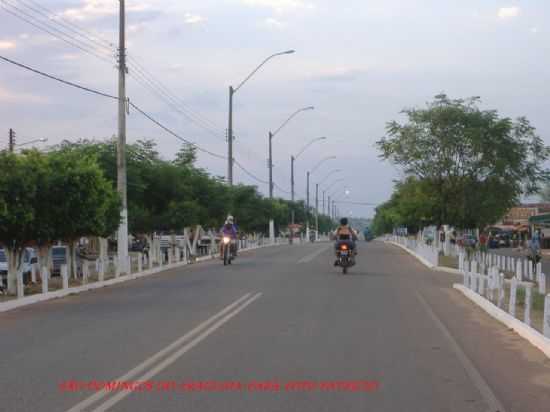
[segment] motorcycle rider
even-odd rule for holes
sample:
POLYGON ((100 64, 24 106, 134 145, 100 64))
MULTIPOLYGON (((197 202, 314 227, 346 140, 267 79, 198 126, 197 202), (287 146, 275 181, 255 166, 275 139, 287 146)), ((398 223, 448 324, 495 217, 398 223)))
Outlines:
POLYGON ((220 231, 222 236, 222 242, 220 242, 220 258, 223 259, 224 248, 225 246, 223 242, 223 237, 226 236, 230 238, 232 242, 228 245, 234 247, 234 255, 237 256, 236 249, 237 251, 236 242, 238 230, 237 226, 234 224, 234 220, 233 216, 229 215, 228 216, 223 226, 220 231))
MULTIPOLYGON (((339 248, 342 244, 347 244, 350 250, 355 255, 357 254, 356 247, 356 240, 358 239, 356 231, 349 226, 347 217, 340 220, 340 224, 334 233, 335 245, 335 252, 336 254, 339 248)), ((333 266, 338 266, 338 260, 336 260, 333 266)))

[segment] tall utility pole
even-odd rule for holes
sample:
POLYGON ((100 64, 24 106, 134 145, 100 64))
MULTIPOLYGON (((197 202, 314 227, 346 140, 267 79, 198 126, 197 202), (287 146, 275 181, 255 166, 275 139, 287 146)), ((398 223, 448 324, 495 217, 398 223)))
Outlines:
POLYGON ((294 167, 295 157, 293 156, 291 156, 291 201, 294 202, 295 200, 295 188, 294 183, 295 185, 294 176, 294 167))
POLYGON ((323 189, 322 205, 322 214, 325 214, 325 195, 326 191, 324 190, 323 189))
POLYGON ((270 131, 268 135, 269 145, 269 157, 268 161, 269 175, 269 198, 272 199, 273 197, 273 166, 272 149, 272 145, 273 133, 270 131))
POLYGON ((319 185, 320 184, 316 183, 316 187, 315 204, 316 212, 315 210, 316 229, 316 240, 318 240, 319 224, 318 220, 319 210, 319 200, 318 196, 319 192, 319 185))
POLYGON ((231 85, 229 88, 229 110, 228 129, 228 133, 227 137, 228 141, 228 164, 227 181, 230 186, 234 185, 233 184, 233 96, 235 92, 234 88, 231 85))
POLYGON ((119 99, 118 114, 118 129, 117 152, 117 189, 122 201, 121 222, 118 230, 117 243, 117 251, 121 273, 128 273, 128 220, 127 197, 126 147, 126 93, 125 80, 127 68, 126 63, 125 30, 125 0, 119 0, 120 9, 119 14, 119 85, 118 97, 119 99))
POLYGON ((11 127, 9 130, 9 152, 12 153, 14 152, 15 142, 15 133, 13 129, 11 127))
POLYGON ((332 220, 331 209, 331 198, 329 194, 328 198, 327 207, 327 214, 332 220))

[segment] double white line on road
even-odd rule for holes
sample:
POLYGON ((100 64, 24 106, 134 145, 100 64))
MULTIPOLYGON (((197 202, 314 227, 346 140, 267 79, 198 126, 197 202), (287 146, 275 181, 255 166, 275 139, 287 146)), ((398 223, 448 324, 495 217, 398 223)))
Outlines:
MULTIPOLYGON (((130 380, 139 381, 147 381, 175 362, 180 357, 202 341, 215 331, 222 326, 256 300, 262 296, 262 293, 248 293, 222 310, 181 337, 122 376, 112 381, 126 381, 130 380)), ((96 405, 90 412, 101 412, 106 411, 127 396, 131 394, 131 391, 122 391, 113 393, 106 391, 101 391, 82 401, 66 412, 83 412, 93 405, 96 405), (97 406, 97 402, 110 395, 114 395, 107 399, 97 406)))

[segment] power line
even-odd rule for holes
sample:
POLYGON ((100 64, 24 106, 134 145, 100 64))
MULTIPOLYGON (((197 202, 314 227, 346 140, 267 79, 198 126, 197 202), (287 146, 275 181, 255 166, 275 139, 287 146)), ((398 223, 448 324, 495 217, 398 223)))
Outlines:
POLYGON ((218 139, 224 141, 225 139, 219 134, 211 129, 207 126, 202 125, 197 121, 190 117, 190 115, 182 110, 168 97, 138 70, 133 66, 134 72, 130 71, 129 74, 135 80, 143 87, 148 90, 155 95, 166 104, 173 110, 183 115, 192 122, 196 124, 204 130, 218 139))
POLYGON ((118 97, 99 91, 74 83, 46 73, 30 67, 24 64, 15 61, 6 57, 0 55, 0 59, 4 61, 40 75, 48 78, 62 83, 66 85, 74 87, 91 93, 105 97, 113 99, 118 100, 118 97))
POLYGON ((51 10, 32 0, 14 0, 24 5, 29 9, 33 10, 35 13, 45 17, 72 32, 105 49, 116 51, 116 46, 111 42, 95 34, 89 30, 87 30, 73 23, 66 19, 61 15, 52 11, 51 10), (36 6, 34 8, 30 5, 36 6))
POLYGON ((114 57, 112 61, 108 59, 106 54, 101 54, 92 48, 87 44, 71 36, 43 21, 38 19, 30 14, 6 1, 7 0, 2 0, 2 7, 6 12, 38 29, 43 31, 60 40, 84 52, 110 64, 114 64, 114 57), (7 8, 9 7, 16 10, 16 11, 7 8))
POLYGON ((140 69, 139 71, 146 77, 148 77, 151 81, 154 84, 160 89, 168 96, 172 99, 186 111, 193 116, 198 120, 214 130, 222 130, 216 124, 204 116, 190 108, 182 99, 177 96, 157 78, 149 71, 134 57, 130 54, 129 59, 134 68, 140 69))
POLYGON ((182 141, 194 147, 198 150, 220 159, 225 160, 227 159, 227 157, 215 153, 201 147, 197 145, 197 144, 182 137, 164 125, 133 103, 130 100, 128 104, 132 107, 145 117, 168 133, 182 141))
MULTIPOLYGON (((12 64, 53 80, 60 82, 66 85, 74 87, 91 93, 116 100, 119 100, 118 97, 102 92, 61 79, 60 78, 43 72, 0 55, 0 59, 12 64)), ((188 144, 193 146, 198 150, 220 159, 226 160, 226 157, 210 151, 199 146, 197 144, 182 137, 164 125, 133 103, 129 101, 128 104, 144 116, 167 132, 188 144)))
POLYGON ((263 184, 268 184, 268 182, 264 180, 263 180, 252 173, 242 166, 242 164, 235 159, 234 160, 235 165, 239 167, 243 172, 256 181, 263 184))

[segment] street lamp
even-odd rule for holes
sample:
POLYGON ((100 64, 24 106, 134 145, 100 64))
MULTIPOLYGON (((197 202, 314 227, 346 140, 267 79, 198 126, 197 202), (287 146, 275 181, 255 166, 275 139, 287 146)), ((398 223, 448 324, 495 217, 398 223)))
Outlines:
MULTIPOLYGON (((331 171, 322 179, 317 183, 316 192, 318 192, 318 190, 319 186, 323 184, 330 176, 336 173, 339 173, 343 171, 342 169, 335 169, 331 171)), ((325 197, 327 189, 323 189, 322 203, 322 207, 323 215, 325 212, 325 197)), ((317 199, 316 202, 317 204, 317 199)))
MULTIPOLYGON (((306 208, 306 232, 309 239, 309 221, 308 217, 309 213, 309 193, 310 195, 309 186, 310 175, 314 173, 322 164, 329 160, 337 159, 336 158, 336 156, 329 156, 320 160, 314 167, 311 171, 307 171, 307 190, 306 203, 307 201, 306 208)), ((318 208, 318 203, 316 206, 316 211, 318 208)), ((316 214, 316 221, 318 217, 316 212, 316 214)), ((318 185, 317 187, 317 193, 318 191, 318 185)), ((318 236, 318 233, 315 235, 318 236)))
POLYGON ((294 163, 303 152, 313 144, 316 142, 325 140, 328 138, 326 137, 319 137, 314 139, 313 139, 308 143, 295 155, 291 156, 291 199, 294 203, 295 197, 295 192, 294 171, 294 163))
POLYGON ((40 138, 38 139, 37 139, 30 141, 18 144, 16 144, 13 146, 19 147, 31 144, 40 142, 43 143, 48 141, 48 139, 46 138, 40 138))
POLYGON ((229 108, 228 131, 228 167, 227 180, 229 185, 233 185, 233 96, 255 73, 270 60, 275 57, 288 54, 291 54, 295 52, 294 50, 288 50, 282 52, 276 53, 268 57, 249 74, 235 89, 232 85, 229 88, 229 108))
POLYGON ((269 157, 268 161, 269 173, 269 195, 270 199, 273 198, 273 177, 272 173, 273 169, 272 152, 272 139, 298 114, 302 112, 310 110, 314 110, 314 106, 309 106, 297 110, 288 117, 275 132, 269 132, 269 157))

